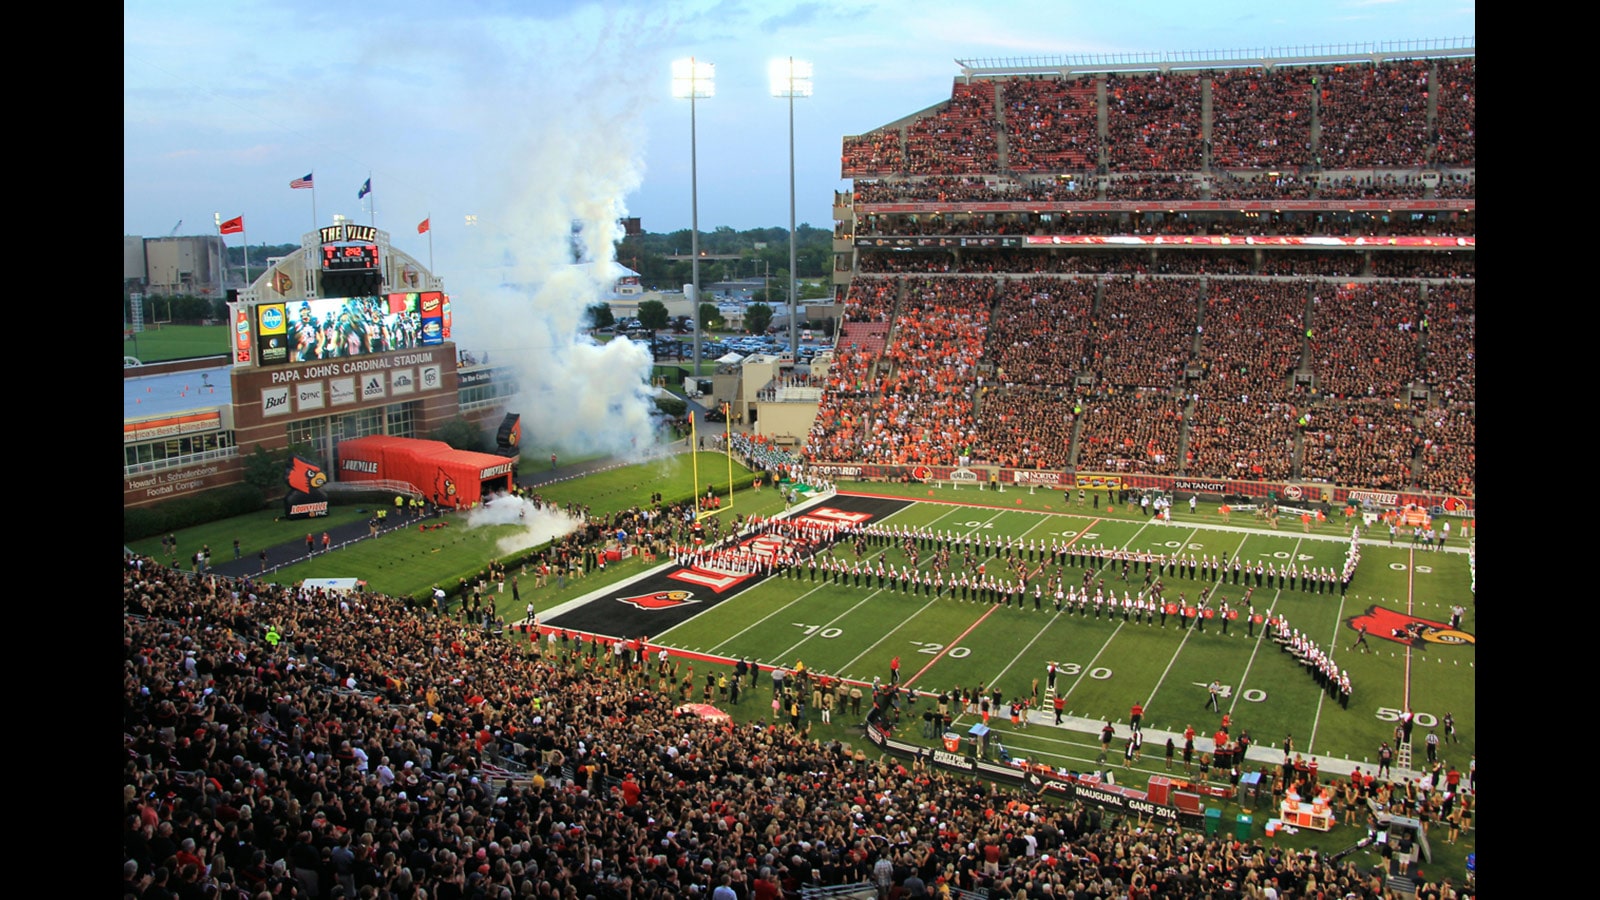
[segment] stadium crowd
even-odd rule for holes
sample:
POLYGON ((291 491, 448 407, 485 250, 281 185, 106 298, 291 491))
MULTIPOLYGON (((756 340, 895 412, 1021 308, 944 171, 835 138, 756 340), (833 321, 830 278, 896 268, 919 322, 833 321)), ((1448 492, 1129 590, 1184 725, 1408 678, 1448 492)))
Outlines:
MULTIPOLYGON (((794 713, 766 724, 732 726, 676 711, 697 680, 642 640, 610 642, 552 631, 545 642, 497 638, 380 594, 340 594, 183 573, 136 556, 124 556, 124 897, 263 898, 703 898, 725 888, 735 900, 795 899, 802 885, 873 882, 907 900, 988 889, 992 896, 1264 896, 1269 885, 1296 897, 1325 887, 1361 897, 1383 897, 1380 880, 1350 861, 1102 816, 1081 803, 1041 803, 1034 793, 994 787, 810 737, 796 697, 836 690, 840 712, 859 718, 861 691, 779 670, 772 685, 794 713)), ((1353 778, 1334 791, 1368 791, 1402 807, 1419 788, 1353 778)), ((1450 812, 1425 784, 1416 804, 1460 825, 1462 800, 1450 812)), ((747 695, 771 669, 746 666, 747 695)), ((873 692, 880 719, 892 689, 873 692)), ((1277 791, 1292 783, 1267 769, 1277 791)))
POLYGON ((1475 323, 1471 283, 1422 284, 1400 280, 1354 283, 1302 278, 1060 277, 1013 273, 1009 276, 863 277, 853 282, 846 310, 888 330, 886 344, 843 341, 804 455, 809 461, 1065 468, 1260 480, 1293 478, 1386 488, 1470 484, 1473 455, 1472 370, 1475 323), (1425 417, 1409 393, 1426 386, 1449 411, 1425 417))

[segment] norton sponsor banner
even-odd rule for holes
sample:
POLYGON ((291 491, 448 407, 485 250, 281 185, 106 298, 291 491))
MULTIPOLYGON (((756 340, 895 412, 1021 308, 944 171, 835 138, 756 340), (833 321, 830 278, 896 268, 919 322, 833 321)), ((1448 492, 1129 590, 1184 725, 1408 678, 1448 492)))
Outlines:
POLYGON ((1063 473, 1054 471, 1020 470, 1002 470, 1002 480, 1021 485, 1043 485, 1056 486, 1067 482, 1068 476, 1063 473))
POLYGON ((222 425, 220 412, 208 412, 124 424, 124 444, 176 437, 184 435, 220 430, 222 425))

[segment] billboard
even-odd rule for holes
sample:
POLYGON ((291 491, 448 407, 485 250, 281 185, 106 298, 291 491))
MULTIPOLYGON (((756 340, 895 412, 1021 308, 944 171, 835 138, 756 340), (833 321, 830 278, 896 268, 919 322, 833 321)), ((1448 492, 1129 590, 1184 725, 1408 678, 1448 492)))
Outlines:
POLYGON ((360 356, 440 344, 448 337, 446 300, 440 292, 411 292, 374 296, 307 300, 256 304, 256 355, 262 365, 308 362, 360 356))

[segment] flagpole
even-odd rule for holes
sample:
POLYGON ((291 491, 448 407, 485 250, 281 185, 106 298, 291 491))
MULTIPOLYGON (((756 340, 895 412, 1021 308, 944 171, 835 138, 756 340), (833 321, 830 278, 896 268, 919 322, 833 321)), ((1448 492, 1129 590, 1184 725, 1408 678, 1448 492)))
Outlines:
POLYGON ((244 259, 244 269, 245 273, 244 284, 245 289, 248 289, 251 283, 250 272, 250 267, 248 255, 248 235, 241 220, 241 235, 243 239, 244 259))
POLYGON ((369 213, 369 222, 375 229, 375 200, 371 199, 374 195, 370 188, 371 175, 369 169, 369 175, 366 183, 369 187, 368 193, 369 213))
POLYGON ((317 215, 316 200, 316 183, 313 169, 311 174, 312 190, 313 224, 313 233, 319 228, 319 220, 317 215))
POLYGON ((227 264, 226 253, 227 249, 226 242, 221 230, 220 212, 214 212, 214 221, 221 246, 220 263, 218 270, 218 297, 226 297, 226 274, 227 264))
POLYGON ((425 219, 429 225, 428 232, 429 254, 429 272, 431 277, 434 267, 431 220, 431 211, 425 219))

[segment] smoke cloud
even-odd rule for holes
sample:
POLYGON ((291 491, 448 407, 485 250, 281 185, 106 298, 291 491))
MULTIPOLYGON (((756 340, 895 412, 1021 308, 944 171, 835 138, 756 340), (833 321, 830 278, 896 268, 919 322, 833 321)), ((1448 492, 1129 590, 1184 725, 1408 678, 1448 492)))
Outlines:
POLYGON ((470 528, 494 525, 516 525, 521 527, 521 531, 497 541, 497 549, 500 555, 509 556, 570 534, 583 526, 582 520, 556 508, 535 506, 531 501, 510 494, 499 494, 489 497, 484 504, 468 512, 466 525, 470 528))
POLYGON ((627 196, 638 189, 643 177, 643 109, 647 98, 662 93, 663 68, 642 51, 649 29, 637 20, 603 26, 599 45, 577 49, 550 41, 511 51, 505 42, 473 65, 504 68, 472 81, 483 88, 484 131, 496 138, 474 169, 483 182, 476 193, 483 205, 465 243, 465 257, 440 270, 451 296, 458 347, 488 357, 489 364, 513 366, 521 393, 508 410, 523 414, 524 446, 550 448, 572 455, 609 454, 638 459, 652 454, 659 423, 649 381, 652 359, 647 349, 626 339, 600 344, 583 333, 586 309, 610 295, 618 274, 614 253, 627 196))

